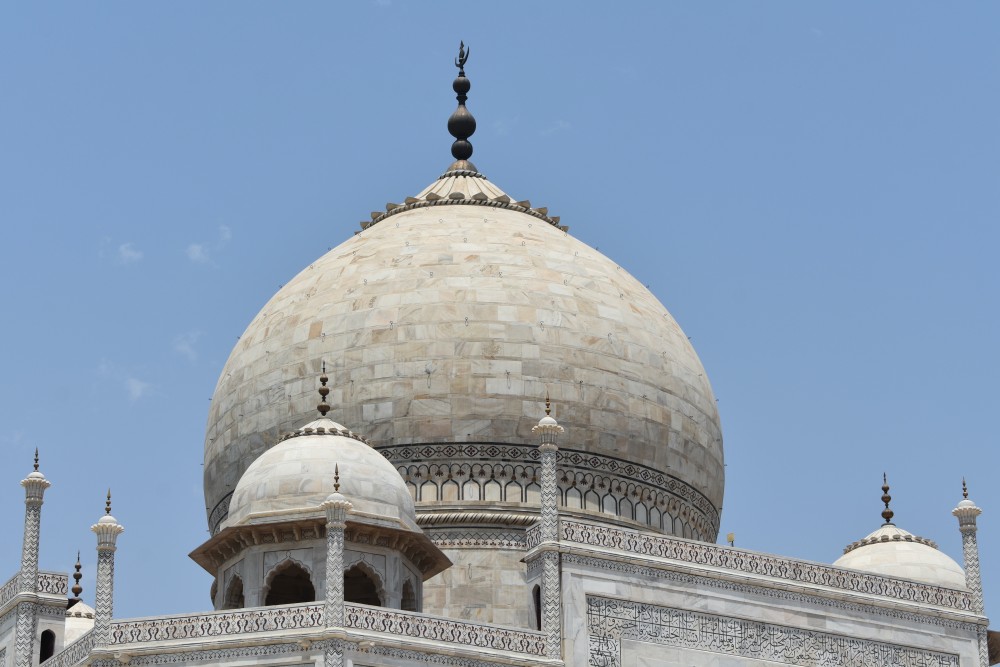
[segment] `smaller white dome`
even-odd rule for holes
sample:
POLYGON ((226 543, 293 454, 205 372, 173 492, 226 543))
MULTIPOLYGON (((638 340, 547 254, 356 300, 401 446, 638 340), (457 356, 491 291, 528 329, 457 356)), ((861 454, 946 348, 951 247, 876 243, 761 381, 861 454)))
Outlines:
POLYGON ((976 507, 974 502, 966 498, 958 503, 958 508, 972 508, 976 507))
POLYGON ((413 501, 403 480, 392 464, 359 437, 330 419, 322 418, 310 423, 284 439, 260 456, 248 467, 235 488, 224 527, 288 520, 308 516, 323 516, 324 511, 320 506, 335 490, 335 471, 339 469, 341 494, 354 506, 349 520, 361 522, 382 523, 418 533, 413 501))
POLYGON ((118 524, 116 518, 109 514, 105 514, 96 522, 99 524, 118 524))
POLYGON ((907 579, 953 589, 966 589, 964 571, 954 560, 940 551, 932 541, 918 537, 891 524, 886 524, 863 539, 848 546, 842 556, 834 562, 834 566, 869 572, 881 575, 907 579))
POLYGON ((95 614, 95 610, 91 607, 81 601, 66 610, 65 615, 66 619, 63 640, 66 647, 93 629, 95 614))
POLYGON ((556 420, 549 415, 547 415, 541 419, 538 424, 540 426, 557 426, 558 424, 556 420))

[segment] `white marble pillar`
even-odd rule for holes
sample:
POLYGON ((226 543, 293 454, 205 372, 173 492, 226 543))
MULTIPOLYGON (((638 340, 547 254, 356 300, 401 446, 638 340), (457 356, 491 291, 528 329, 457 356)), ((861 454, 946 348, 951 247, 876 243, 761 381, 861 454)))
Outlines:
POLYGON ((96 646, 108 645, 110 638, 110 630, 113 611, 114 561, 117 537, 125 530, 110 513, 110 491, 109 491, 105 514, 90 528, 97 535, 97 549, 98 555, 95 594, 95 607, 94 636, 96 646))
MULTIPOLYGON (((33 471, 20 483, 25 490, 25 514, 21 566, 18 578, 18 593, 34 595, 37 591, 40 532, 40 521, 44 492, 51 484, 38 469, 38 453, 36 449, 33 471)), ((14 663, 15 667, 30 667, 34 658, 35 638, 37 623, 38 605, 34 602, 25 600, 17 605, 15 628, 15 640, 14 663)))
POLYGON ((547 658, 561 659, 561 616, 560 561, 558 548, 559 534, 558 507, 559 501, 557 483, 556 461, 558 452, 557 437, 565 431, 551 416, 551 407, 547 397, 546 402, 546 416, 531 430, 540 436, 541 482, 540 518, 541 544, 544 550, 540 557, 542 561, 541 611, 542 631, 545 635, 547 658))
MULTIPOLYGON (((324 615, 326 628, 342 628, 345 622, 344 587, 344 551, 346 520, 347 515, 353 506, 339 491, 339 467, 335 467, 335 492, 329 495, 321 506, 326 512, 327 546, 325 600, 324 615)), ((333 640, 328 643, 324 651, 324 663, 326 667, 340 667, 344 664, 343 645, 341 641, 333 640)))
MULTIPOLYGON (((960 531, 962 536, 964 565, 966 580, 966 585, 972 593, 973 607, 972 611, 980 615, 984 615, 985 610, 980 570, 979 553, 977 538, 977 518, 983 511, 969 499, 966 485, 963 479, 963 499, 951 513, 958 518, 960 531)), ((979 636, 980 667, 989 667, 988 648, 986 626, 981 626, 979 636)))

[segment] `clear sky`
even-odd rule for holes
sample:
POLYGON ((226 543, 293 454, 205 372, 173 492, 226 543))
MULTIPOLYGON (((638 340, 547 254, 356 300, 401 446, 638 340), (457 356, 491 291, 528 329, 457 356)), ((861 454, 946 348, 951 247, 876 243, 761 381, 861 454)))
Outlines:
POLYGON ((106 487, 113 487, 114 513, 125 526, 117 559, 116 615, 123 617, 210 609, 210 579, 186 555, 207 537, 201 473, 205 419, 218 374, 238 336, 271 295, 309 262, 351 236, 368 213, 421 190, 449 165, 452 62, 460 39, 471 45, 469 107, 479 121, 473 161, 511 196, 549 207, 582 240, 614 259, 651 288, 690 335, 720 400, 728 472, 721 533, 736 532, 736 546, 825 562, 880 525, 881 472, 889 472, 897 523, 961 560, 960 536, 951 513, 964 475, 984 513, 980 535, 988 611, 1000 615, 1000 493, 996 484, 1000 311, 999 231, 1000 4, 990 2, 426 3, 381 0, 374 2, 1 3, 0 8, 0 283, 2 288, 0 416, 0 579, 18 568, 23 509, 21 487, 36 445, 52 483, 43 512, 42 567, 70 571, 77 549, 83 550, 85 600, 93 603, 95 540, 88 527, 101 515, 106 487))

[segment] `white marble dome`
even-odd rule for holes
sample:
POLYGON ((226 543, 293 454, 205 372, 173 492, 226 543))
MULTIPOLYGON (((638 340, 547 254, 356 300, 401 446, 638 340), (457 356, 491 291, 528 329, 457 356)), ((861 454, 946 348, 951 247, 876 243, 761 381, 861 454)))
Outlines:
POLYGON ((954 589, 966 589, 964 571, 954 560, 939 550, 933 542, 916 536, 891 524, 885 524, 861 540, 848 546, 844 554, 833 564, 836 566, 907 579, 954 589))
POLYGON ((319 507, 335 489, 335 471, 339 469, 340 492, 353 504, 351 521, 375 523, 418 532, 412 499, 395 468, 381 455, 355 436, 339 424, 327 418, 320 418, 308 424, 265 452, 247 468, 236 487, 224 527, 292 520, 299 518, 323 516, 325 511, 319 507))
MULTIPOLYGON (((331 378, 332 418, 361 427, 376 446, 448 443, 531 444, 546 390, 567 433, 560 445, 563 451, 602 455, 615 472, 658 483, 690 507, 691 522, 699 516, 702 539, 715 540, 724 489, 723 445, 716 403, 706 373, 686 335, 656 297, 622 267, 557 226, 544 210, 513 202, 484 177, 451 173, 388 213, 372 215, 380 219, 309 265, 271 298, 241 336, 222 371, 211 404, 205 443, 205 490, 211 530, 225 517, 229 492, 258 455, 312 411, 315 379, 325 359, 331 378)), ((606 221, 627 233, 624 221, 606 221)))

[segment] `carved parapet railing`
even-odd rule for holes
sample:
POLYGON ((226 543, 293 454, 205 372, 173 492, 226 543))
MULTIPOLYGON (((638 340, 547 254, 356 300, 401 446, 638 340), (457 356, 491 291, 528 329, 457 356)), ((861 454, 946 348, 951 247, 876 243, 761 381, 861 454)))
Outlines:
POLYGON ((320 628, 324 626, 322 604, 309 603, 212 612, 197 614, 117 621, 112 623, 110 645, 118 645, 241 635, 302 629, 320 628))
POLYGON ((6 582, 0 589, 0 608, 1 608, 13 599, 17 591, 17 585, 19 577, 19 573, 15 573, 13 577, 6 582))
POLYGON ((525 542, 526 550, 530 551, 532 549, 538 546, 541 542, 541 526, 537 524, 527 529, 525 542))
POLYGON ((675 561, 737 573, 763 576, 801 584, 821 586, 838 590, 954 609, 966 612, 973 610, 970 592, 814 563, 705 543, 574 521, 563 520, 560 525, 560 537, 564 548, 574 544, 675 561))
POLYGON ((40 571, 38 574, 36 591, 39 593, 64 596, 68 594, 68 574, 49 571, 40 571))
POLYGON ((346 604, 346 627, 355 630, 369 631, 455 644, 468 647, 496 650, 535 656, 544 656, 545 642, 543 633, 492 625, 471 623, 421 614, 355 604, 346 604))
MULTIPOLYGON (((63 596, 67 595, 68 587, 68 574, 48 571, 39 571, 36 586, 36 593, 63 596)), ((0 609, 4 608, 16 597, 19 573, 17 573, 0 587, 0 609)))
POLYGON ((65 648, 60 652, 44 662, 47 667, 72 667, 84 661, 88 656, 94 647, 94 638, 93 631, 90 631, 65 648))

